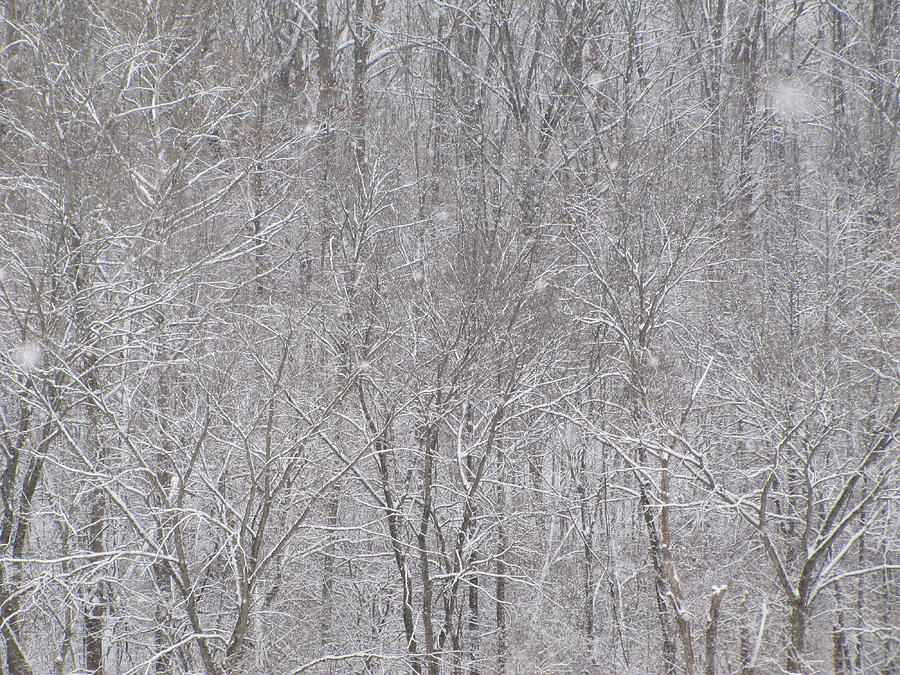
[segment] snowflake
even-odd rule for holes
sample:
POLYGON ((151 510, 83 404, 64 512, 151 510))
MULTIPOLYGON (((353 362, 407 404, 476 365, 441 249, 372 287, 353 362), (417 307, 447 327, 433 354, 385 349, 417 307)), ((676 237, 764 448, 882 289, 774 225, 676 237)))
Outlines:
POLYGON ((40 367, 43 360, 43 351, 40 346, 32 342, 26 342, 14 350, 12 357, 13 362, 24 370, 31 370, 40 367))
POLYGON ((787 80, 780 80, 773 83, 768 89, 769 105, 775 113, 784 117, 795 118, 807 114, 813 103, 813 99, 809 92, 800 84, 795 81, 787 80))

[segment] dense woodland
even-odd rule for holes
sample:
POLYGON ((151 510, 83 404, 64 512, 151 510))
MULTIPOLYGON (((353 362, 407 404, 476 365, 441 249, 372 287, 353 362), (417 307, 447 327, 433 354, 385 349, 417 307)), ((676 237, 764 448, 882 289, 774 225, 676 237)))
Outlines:
POLYGON ((900 5, 896 0, 5 0, 0 51, 0 675, 317 673, 894 674, 900 673, 900 336, 898 332, 900 5))

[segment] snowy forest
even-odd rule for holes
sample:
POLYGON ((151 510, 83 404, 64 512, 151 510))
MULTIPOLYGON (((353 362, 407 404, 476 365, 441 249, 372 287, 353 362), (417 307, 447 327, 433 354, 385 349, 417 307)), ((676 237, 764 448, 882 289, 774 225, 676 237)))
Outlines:
POLYGON ((0 56, 0 675, 217 675, 326 673, 723 675, 900 673, 900 226, 900 3, 895 0, 4 0, 0 56))

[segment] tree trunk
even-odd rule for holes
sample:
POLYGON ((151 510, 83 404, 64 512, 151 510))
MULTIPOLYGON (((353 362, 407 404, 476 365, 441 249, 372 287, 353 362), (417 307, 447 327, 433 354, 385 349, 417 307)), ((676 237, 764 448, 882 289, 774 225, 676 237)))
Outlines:
POLYGON ((495 562, 495 616, 497 635, 497 674, 502 675, 506 670, 507 647, 506 594, 506 571, 505 552, 508 546, 508 538, 503 520, 505 511, 505 501, 504 478, 500 479, 497 489, 498 495, 497 499, 499 522, 498 527, 497 552, 495 562))
MULTIPOLYGON (((85 669, 92 675, 104 675, 103 643, 103 636, 107 603, 105 588, 102 579, 89 584, 84 615, 85 630, 84 639, 85 669)), ((103 537, 105 514, 104 496, 100 488, 93 488, 89 498, 89 511, 88 550, 93 554, 100 554, 104 552, 103 537)))
POLYGON ((786 668, 789 673, 804 674, 805 672, 803 656, 805 645, 807 626, 807 609, 801 601, 796 601, 792 603, 790 616, 788 656, 787 657, 786 668))
MULTIPOLYGON (((85 668, 92 675, 103 675, 105 671, 104 658, 104 636, 105 622, 108 611, 107 584, 100 578, 89 583, 87 600, 84 613, 85 634, 84 639, 85 668)), ((103 471, 107 460, 107 453, 104 440, 100 434, 100 411, 93 397, 99 396, 99 382, 96 358, 91 354, 85 358, 83 379, 89 396, 87 407, 89 426, 87 433, 87 442, 92 449, 97 471, 103 471)), ((88 499, 88 551, 96 556, 97 563, 102 563, 100 555, 105 552, 104 536, 106 524, 106 500, 104 490, 98 485, 90 489, 88 499)), ((80 262, 76 267, 75 277, 77 290, 81 285, 80 262)), ((83 326, 84 320, 80 309, 76 309, 76 318, 83 326)), ((89 343, 89 350, 95 346, 89 343)))
POLYGON ((705 675, 716 675, 717 643, 716 645, 720 605, 727 587, 722 586, 714 591, 710 601, 709 615, 705 632, 705 675))
MULTIPOLYGON (((402 520, 395 504, 395 500, 390 481, 386 442, 380 437, 375 444, 377 454, 375 458, 381 482, 385 514, 392 552, 399 576, 402 593, 401 610, 407 648, 410 658, 412 670, 419 675, 423 672, 417 639, 415 633, 415 623, 413 613, 413 588, 407 567, 401 532, 402 520)), ((370 430, 375 425, 369 419, 370 430)))
POLYGON ((650 544, 650 556, 654 571, 654 582, 658 615, 660 623, 662 638, 663 671, 665 675, 675 675, 677 670, 675 641, 672 636, 669 612, 666 602, 665 574, 660 553, 660 544, 655 522, 650 509, 645 486, 641 482, 639 506, 648 532, 650 544))
POLYGON ((322 612, 320 628, 321 642, 323 648, 328 649, 333 646, 333 637, 332 633, 334 608, 335 546, 333 540, 333 531, 338 525, 338 493, 336 487, 329 496, 328 501, 326 519, 327 525, 333 530, 328 535, 330 540, 323 553, 323 573, 321 591, 321 604, 322 612))

